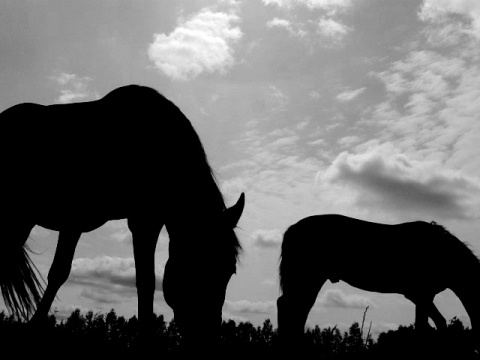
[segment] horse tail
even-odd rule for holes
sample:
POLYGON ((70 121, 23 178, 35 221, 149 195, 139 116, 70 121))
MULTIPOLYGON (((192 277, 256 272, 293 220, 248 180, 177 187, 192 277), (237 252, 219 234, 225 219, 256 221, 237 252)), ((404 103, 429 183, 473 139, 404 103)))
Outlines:
POLYGON ((279 278, 280 290, 283 292, 285 288, 286 282, 288 282, 288 277, 289 271, 292 266, 291 262, 292 254, 290 250, 290 244, 295 242, 295 229, 293 224, 285 232, 283 236, 283 241, 282 241, 280 257, 279 262, 280 262, 279 267, 279 278))
POLYGON ((1 260, 0 279, 0 286, 4 302, 8 310, 18 318, 28 319, 35 311, 40 302, 44 291, 43 286, 44 281, 40 273, 37 268, 33 263, 29 255, 30 249, 25 242, 22 246, 8 246, 9 250, 5 252, 5 257, 1 260))

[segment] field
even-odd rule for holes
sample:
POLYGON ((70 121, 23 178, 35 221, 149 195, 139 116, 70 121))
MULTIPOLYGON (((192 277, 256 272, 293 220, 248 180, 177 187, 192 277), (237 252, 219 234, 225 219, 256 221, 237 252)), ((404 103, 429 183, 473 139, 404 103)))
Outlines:
MULTIPOLYGON (((121 359, 131 358, 143 353, 137 338, 137 318, 134 316, 129 319, 117 315, 113 309, 107 314, 89 312, 83 315, 79 310, 75 310, 66 320, 58 321, 54 315, 50 316, 48 325, 42 330, 32 329, 25 323, 18 321, 12 316, 7 316, 4 312, 0 313, 0 339, 3 353, 14 352, 22 357, 45 355, 51 358, 98 358, 121 359)), ((343 334, 337 327, 321 329, 317 326, 306 331, 304 343, 299 353, 292 354, 292 358, 343 359, 387 359, 451 357, 457 359, 477 359, 468 345, 472 335, 470 329, 466 327, 455 317, 450 322, 446 333, 442 334, 434 330, 421 336, 416 333, 413 325, 382 333, 375 339, 371 338, 364 324, 354 323, 343 334)), ((223 321, 221 329, 221 342, 218 350, 224 358, 246 359, 259 358, 290 357, 279 351, 277 329, 273 327, 271 322, 268 318, 261 326, 255 326, 249 322, 223 321)), ((154 343, 155 359, 182 358, 182 342, 174 319, 169 322, 165 321, 163 315, 157 315, 156 320, 156 331, 154 343)), ((201 331, 201 319, 198 319, 199 331, 201 331)))

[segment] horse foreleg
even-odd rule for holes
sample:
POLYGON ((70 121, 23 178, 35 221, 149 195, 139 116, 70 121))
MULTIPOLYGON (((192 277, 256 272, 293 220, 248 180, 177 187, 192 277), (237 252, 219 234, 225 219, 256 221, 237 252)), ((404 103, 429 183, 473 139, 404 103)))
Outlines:
POLYGON ((435 305, 433 301, 433 296, 426 298, 418 299, 414 302, 416 306, 415 321, 415 327, 421 331, 424 331, 431 328, 428 322, 428 319, 431 318, 436 326, 437 330, 444 330, 448 327, 445 319, 439 311, 435 305))
POLYGON ((446 320, 440 312, 433 302, 432 301, 428 308, 428 312, 429 316, 433 321, 434 322, 436 327, 438 331, 443 331, 447 329, 447 324, 446 320))
POLYGON ((302 346, 302 342, 304 335, 305 326, 309 313, 315 302, 318 294, 323 284, 327 280, 323 280, 313 283, 309 283, 306 281, 299 282, 298 284, 290 284, 290 286, 284 288, 283 295, 278 298, 277 303, 278 330, 280 342, 280 347, 286 350, 294 350, 302 346))
POLYGON ((54 259, 48 274, 48 284, 41 301, 34 315, 30 321, 31 323, 36 324, 40 323, 46 320, 52 304, 60 287, 65 283, 69 276, 76 247, 81 234, 79 231, 60 231, 57 246, 55 253, 54 259))
POLYGON ((428 323, 429 313, 429 302, 427 301, 416 301, 415 304, 415 328, 419 331, 423 332, 429 329, 430 327, 428 323))
POLYGON ((132 233, 135 265, 136 271, 136 282, 138 301, 139 334, 143 338, 147 337, 153 333, 153 314, 154 316, 153 305, 156 279, 155 276, 155 250, 159 234, 163 224, 159 224, 158 221, 150 221, 145 218, 128 219, 128 225, 132 233))

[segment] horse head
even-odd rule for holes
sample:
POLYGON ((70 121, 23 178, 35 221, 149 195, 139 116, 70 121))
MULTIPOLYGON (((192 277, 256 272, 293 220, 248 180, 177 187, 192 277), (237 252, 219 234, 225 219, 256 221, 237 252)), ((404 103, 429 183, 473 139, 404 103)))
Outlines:
MULTIPOLYGON (((243 211, 245 203, 245 197, 243 192, 234 206, 225 209, 216 219, 208 224, 203 224, 204 230, 208 237, 202 238, 198 246, 186 256, 184 247, 181 256, 176 257, 170 249, 169 259, 165 267, 163 283, 163 291, 166 302, 173 309, 175 321, 185 340, 189 345, 185 348, 199 348, 209 346, 218 341, 221 322, 222 309, 229 280, 236 271, 236 265, 241 246, 234 231, 243 211)), ((184 225, 182 229, 176 229, 182 237, 186 237, 186 232, 190 234, 195 229, 184 225)), ((170 234, 170 248, 175 245, 174 234, 170 234)), ((177 245, 185 247, 185 243, 177 245)))

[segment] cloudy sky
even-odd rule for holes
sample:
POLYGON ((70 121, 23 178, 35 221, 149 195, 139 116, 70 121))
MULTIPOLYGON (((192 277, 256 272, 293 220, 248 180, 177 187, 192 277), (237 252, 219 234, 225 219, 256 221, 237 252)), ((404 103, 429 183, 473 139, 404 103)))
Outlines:
MULTIPOLYGON (((276 324, 276 300, 279 294, 277 272, 281 235, 288 226, 311 214, 339 213, 372 221, 395 223, 419 219, 440 222, 480 254, 480 10, 479 0, 205 0, 189 1, 146 0, 138 1, 100 0, 9 0, 0 2, 0 111, 20 102, 65 103, 98 99, 118 86, 134 83, 152 86, 176 103, 191 121, 202 139, 229 206, 245 191, 247 204, 237 232, 245 249, 236 275, 229 284, 223 316, 260 324, 268 317, 276 324)), ((131 237, 125 221, 112 221, 95 231, 83 235, 77 249, 71 275, 54 306, 59 315, 77 308, 104 312, 112 308, 128 317, 136 313, 131 237)), ((365 306, 370 306, 367 318, 375 329, 382 330, 414 322, 414 307, 403 296, 369 293, 342 283, 326 283, 309 318, 308 324, 347 326, 362 319, 365 306)), ((30 245, 40 254, 34 260, 46 276, 56 245, 57 233, 36 226, 31 234, 30 245)), ((155 309, 170 319, 173 314, 164 301, 161 286, 163 268, 168 255, 168 234, 162 231, 156 253, 158 282, 155 309)), ((447 319, 458 316, 469 323, 465 311, 454 294, 447 290, 434 300, 447 319)), ((203 294, 191 294, 192 307, 203 294)), ((151 121, 162 118, 161 108, 151 121)), ((119 177, 128 169, 115 168, 119 177)), ((120 145, 129 139, 117 139, 120 145)))

